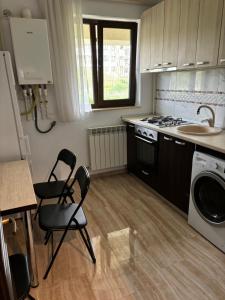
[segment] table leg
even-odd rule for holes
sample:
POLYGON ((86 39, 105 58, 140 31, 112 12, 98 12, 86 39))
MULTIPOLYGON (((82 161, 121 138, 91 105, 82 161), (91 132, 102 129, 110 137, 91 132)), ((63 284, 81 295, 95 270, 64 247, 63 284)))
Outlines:
POLYGON ((38 286, 39 285, 38 278, 37 264, 36 260, 36 256, 34 248, 33 232, 32 229, 31 213, 30 211, 26 211, 24 214, 25 228, 26 235, 27 253, 29 265, 30 274, 31 278, 31 286, 34 288, 38 286))

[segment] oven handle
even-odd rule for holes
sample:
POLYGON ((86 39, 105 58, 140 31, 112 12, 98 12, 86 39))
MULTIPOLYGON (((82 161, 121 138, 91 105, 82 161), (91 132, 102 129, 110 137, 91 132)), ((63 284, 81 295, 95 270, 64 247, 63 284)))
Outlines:
POLYGON ((136 138, 149 144, 154 144, 155 142, 150 141, 140 137, 136 135, 135 136, 136 138))

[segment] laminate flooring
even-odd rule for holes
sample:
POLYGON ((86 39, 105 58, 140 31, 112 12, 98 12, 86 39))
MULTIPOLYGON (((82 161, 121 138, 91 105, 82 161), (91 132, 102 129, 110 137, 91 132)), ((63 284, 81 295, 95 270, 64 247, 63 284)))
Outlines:
MULTIPOLYGON (((34 234, 40 284, 38 288, 31 290, 31 294, 38 300, 149 300, 186 300, 225 299, 225 255, 189 226, 186 219, 153 192, 137 178, 128 174, 122 174, 106 177, 94 178, 91 182, 91 186, 84 207, 88 222, 88 227, 97 261, 94 266, 78 233, 70 232, 62 246, 47 280, 42 279, 47 265, 50 252, 50 244, 44 247, 43 242, 44 233, 38 228, 38 221, 34 222, 34 234)), ((15 239, 10 233, 10 225, 6 226, 9 250, 10 252, 23 251, 24 247, 22 229, 22 224, 18 223, 19 228, 15 239)), ((60 232, 55 240, 59 240, 60 232)))

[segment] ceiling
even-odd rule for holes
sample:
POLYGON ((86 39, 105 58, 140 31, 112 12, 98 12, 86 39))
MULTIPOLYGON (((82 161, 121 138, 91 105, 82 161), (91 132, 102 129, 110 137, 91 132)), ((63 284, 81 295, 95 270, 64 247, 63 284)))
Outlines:
POLYGON ((125 3, 136 4, 140 5, 151 6, 155 5, 155 4, 160 2, 162 0, 105 0, 104 3, 105 1, 112 2, 116 2, 125 3))

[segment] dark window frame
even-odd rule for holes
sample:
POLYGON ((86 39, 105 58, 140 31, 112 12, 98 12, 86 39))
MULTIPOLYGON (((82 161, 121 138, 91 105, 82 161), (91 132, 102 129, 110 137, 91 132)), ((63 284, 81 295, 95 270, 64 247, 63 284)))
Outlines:
POLYGON ((93 88, 94 104, 91 105, 93 109, 103 108, 131 106, 135 106, 136 94, 136 64, 137 42, 137 29, 138 23, 134 22, 112 21, 91 19, 83 19, 83 24, 89 24, 90 28, 91 49, 92 55, 92 68, 93 88), (129 86, 129 99, 104 100, 104 71, 103 44, 103 32, 104 28, 108 28, 131 29, 131 46, 130 63, 129 86), (98 39, 96 33, 96 26, 97 27, 97 31, 98 39), (96 50, 98 45, 98 51, 96 50))

